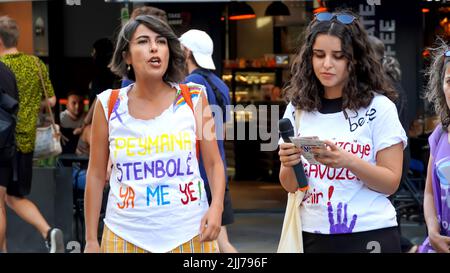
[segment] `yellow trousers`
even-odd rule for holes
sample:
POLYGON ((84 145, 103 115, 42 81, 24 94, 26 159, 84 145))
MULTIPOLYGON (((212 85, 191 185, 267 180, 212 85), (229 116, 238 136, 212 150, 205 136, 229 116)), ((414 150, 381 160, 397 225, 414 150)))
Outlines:
MULTIPOLYGON (((102 234, 101 251, 103 253, 149 253, 149 252, 125 240, 114 233, 104 224, 103 236, 102 234)), ((212 241, 200 242, 200 236, 198 235, 189 241, 175 248, 167 253, 218 253, 218 248, 216 240, 212 241)))

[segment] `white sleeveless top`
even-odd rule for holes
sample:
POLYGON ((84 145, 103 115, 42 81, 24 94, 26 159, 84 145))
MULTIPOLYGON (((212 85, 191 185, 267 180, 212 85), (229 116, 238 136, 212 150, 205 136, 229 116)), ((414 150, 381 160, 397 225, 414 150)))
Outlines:
MULTIPOLYGON (((201 220, 208 208, 208 203, 203 181, 200 176, 196 154, 195 120, 191 109, 181 95, 179 85, 172 84, 178 91, 176 101, 158 116, 149 120, 136 119, 129 114, 128 107, 128 92, 133 85, 120 89, 119 96, 109 120, 109 145, 110 157, 114 165, 110 180, 110 189, 106 214, 104 221, 107 227, 115 234, 127 241, 150 252, 166 252, 190 240, 199 234, 201 220)), ((204 90, 203 86, 189 83, 190 91, 194 109, 198 102, 201 94, 204 90)), ((101 103, 107 119, 109 97, 112 90, 106 90, 97 96, 101 103)))

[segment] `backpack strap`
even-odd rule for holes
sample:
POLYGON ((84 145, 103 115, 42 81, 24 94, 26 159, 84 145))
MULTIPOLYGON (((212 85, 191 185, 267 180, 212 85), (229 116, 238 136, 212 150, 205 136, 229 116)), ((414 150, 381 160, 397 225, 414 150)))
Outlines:
MULTIPOLYGON (((203 77, 211 87, 214 93, 218 104, 222 110, 222 114, 225 118, 226 113, 226 106, 223 98, 218 87, 213 83, 208 74, 205 70, 199 69, 197 69, 192 73, 197 74, 203 77)), ((224 118, 223 118, 224 121, 226 119, 224 118)))
MULTIPOLYGON (((181 93, 184 99, 188 105, 191 109, 194 115, 194 119, 195 117, 195 113, 193 104, 191 96, 190 89, 186 84, 180 84, 181 93)), ((200 147, 198 139, 196 139, 196 150, 197 160, 199 160, 200 152, 200 147)))
POLYGON ((115 89, 111 91, 110 97, 108 103, 108 122, 109 120, 111 115, 114 107, 117 101, 119 93, 119 89, 115 89))

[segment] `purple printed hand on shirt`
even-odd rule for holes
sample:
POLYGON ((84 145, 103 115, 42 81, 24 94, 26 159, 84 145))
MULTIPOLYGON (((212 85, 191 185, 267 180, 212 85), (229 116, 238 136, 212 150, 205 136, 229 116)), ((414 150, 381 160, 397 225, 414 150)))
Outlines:
POLYGON ((334 220, 333 208, 331 203, 328 203, 328 215, 330 226, 330 234, 349 233, 351 233, 356 224, 357 216, 356 214, 354 215, 353 216, 349 226, 347 228, 347 221, 348 223, 347 214, 347 204, 345 204, 344 209, 344 217, 343 221, 341 221, 342 209, 342 203, 339 203, 337 207, 337 222, 335 225, 334 220))

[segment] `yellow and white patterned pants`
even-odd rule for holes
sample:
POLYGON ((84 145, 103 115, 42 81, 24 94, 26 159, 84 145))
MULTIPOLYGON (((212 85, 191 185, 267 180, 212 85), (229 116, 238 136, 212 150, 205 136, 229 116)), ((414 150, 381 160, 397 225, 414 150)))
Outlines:
MULTIPOLYGON (((149 253, 149 252, 125 240, 114 233, 104 224, 103 236, 102 234, 101 251, 103 253, 149 253)), ((175 248, 167 253, 219 253, 216 239, 215 241, 200 242, 200 238, 201 237, 197 236, 189 241, 175 248)))

